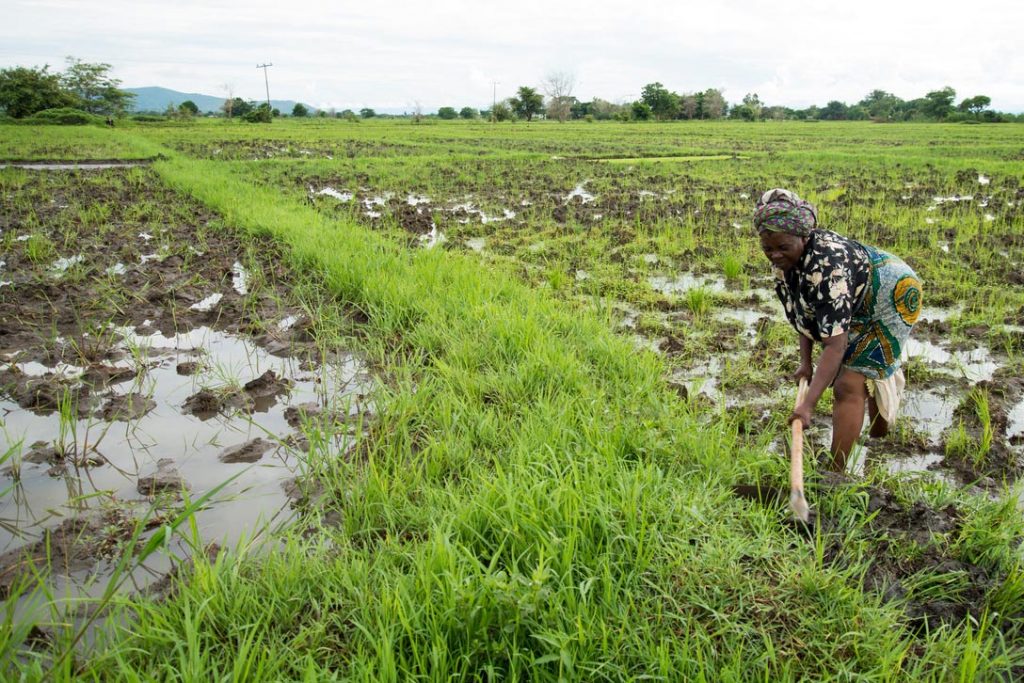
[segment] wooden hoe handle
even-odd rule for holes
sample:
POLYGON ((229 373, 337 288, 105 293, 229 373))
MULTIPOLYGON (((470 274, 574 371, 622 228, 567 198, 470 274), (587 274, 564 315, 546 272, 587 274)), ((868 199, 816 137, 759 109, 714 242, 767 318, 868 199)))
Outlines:
MULTIPOLYGON (((809 522, 809 507, 804 494, 803 477, 803 429, 801 420, 797 419, 791 423, 791 433, 790 492, 790 507, 795 517, 805 523, 809 522)), ((806 396, 808 385, 806 378, 800 378, 796 401, 796 406, 800 405, 806 396)))

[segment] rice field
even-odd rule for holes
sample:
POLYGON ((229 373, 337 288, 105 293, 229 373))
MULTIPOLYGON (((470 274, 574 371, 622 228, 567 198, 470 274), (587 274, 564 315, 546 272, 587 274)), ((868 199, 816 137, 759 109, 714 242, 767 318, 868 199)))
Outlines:
POLYGON ((216 121, 106 129, 5 127, 0 147, 0 414, 0 589, 6 605, 0 647, 5 676, 26 679, 596 680, 1015 679, 1024 671, 1020 477, 1024 436, 1024 222, 1024 129, 1014 125, 445 123, 314 120, 256 126, 216 121), (809 435, 805 467, 815 524, 795 527, 782 500, 736 495, 737 485, 786 486, 786 418, 795 395, 796 339, 782 312, 749 218, 761 191, 786 186, 817 205, 822 225, 903 257, 924 282, 924 314, 909 350, 905 413, 887 439, 863 439, 845 476, 827 472, 830 397, 826 393, 809 435))

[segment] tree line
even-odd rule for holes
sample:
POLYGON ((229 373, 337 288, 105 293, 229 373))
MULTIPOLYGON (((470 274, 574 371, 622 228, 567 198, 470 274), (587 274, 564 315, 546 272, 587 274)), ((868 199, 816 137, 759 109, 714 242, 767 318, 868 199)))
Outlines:
MULTIPOLYGON (((948 86, 908 101, 878 88, 853 105, 836 100, 802 109, 764 103, 756 93, 747 93, 740 102, 728 103, 721 89, 711 88, 696 92, 676 93, 657 81, 643 86, 638 100, 615 103, 597 97, 585 102, 574 96, 575 80, 571 73, 558 72, 547 75, 540 87, 520 86, 512 97, 494 103, 491 109, 441 107, 434 116, 441 119, 486 119, 494 121, 532 120, 538 118, 566 120, 670 121, 730 119, 748 121, 783 120, 868 120, 882 122, 915 121, 976 122, 1024 121, 1024 115, 990 110, 991 98, 980 94, 958 100, 956 90, 948 86)), ((50 72, 49 66, 0 68, 0 112, 11 118, 23 118, 48 110, 68 108, 99 116, 120 117, 128 112, 135 95, 119 88, 121 81, 110 76, 111 64, 90 63, 68 56, 63 72, 50 72)), ((224 116, 258 122, 268 122, 282 113, 266 104, 234 97, 230 90, 221 108, 224 116)), ((373 109, 312 111, 300 102, 290 114, 295 117, 326 116, 355 120, 379 116, 373 109)), ((166 117, 185 118, 199 114, 198 107, 189 100, 162 112, 166 117)), ((418 102, 411 116, 415 123, 426 118, 418 102)))
MULTIPOLYGON (((531 120, 541 117, 563 121, 573 119, 633 121, 713 120, 728 119, 747 121, 785 120, 867 121, 886 122, 911 121, 976 122, 1024 122, 1024 115, 990 110, 991 98, 985 95, 977 95, 958 100, 955 89, 948 86, 908 101, 883 90, 876 89, 854 104, 833 100, 822 106, 814 105, 803 109, 767 104, 755 93, 748 93, 737 103, 728 103, 720 89, 711 88, 701 91, 680 94, 670 90, 658 81, 644 85, 637 101, 614 103, 598 98, 584 102, 572 96, 571 87, 552 94, 554 89, 547 87, 547 98, 537 87, 519 86, 516 95, 496 103, 491 110, 482 110, 478 115, 494 121, 531 120)), ((445 107, 438 111, 439 118, 455 118, 453 107, 445 107)))

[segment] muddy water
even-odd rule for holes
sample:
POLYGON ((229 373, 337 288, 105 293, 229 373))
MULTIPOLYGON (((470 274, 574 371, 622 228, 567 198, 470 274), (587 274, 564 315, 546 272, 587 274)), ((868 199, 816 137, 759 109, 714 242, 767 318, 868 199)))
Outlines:
POLYGON ((680 294, 692 289, 702 288, 715 293, 724 292, 726 288, 725 279, 720 277, 695 275, 689 272, 684 272, 672 277, 664 276, 653 276, 648 279, 650 286, 657 291, 666 294, 680 294))
POLYGON ((5 164, 0 164, 0 170, 8 168, 18 168, 28 170, 61 171, 68 170, 103 170, 140 167, 149 165, 148 161, 123 161, 121 162, 75 162, 53 163, 22 163, 16 162, 5 164))
MULTIPOLYGON (((95 386, 62 423, 60 413, 26 410, 5 396, 0 401, 4 446, 21 452, 20 477, 16 482, 8 469, 2 486, 16 485, 0 502, 0 552, 28 546, 69 518, 119 506, 140 514, 155 503, 157 510, 181 506, 177 499, 183 484, 194 498, 237 475, 196 518, 203 542, 215 541, 229 548, 272 520, 281 521, 290 516, 284 485, 299 473, 301 452, 283 443, 297 432, 285 415, 288 407, 304 405, 307 412, 330 411, 339 423, 355 422, 358 411, 370 409, 365 400, 371 381, 357 357, 344 355, 323 366, 272 355, 246 338, 204 328, 167 337, 156 330, 119 328, 116 360, 106 363, 103 374, 112 378, 107 386, 95 386), (207 412, 192 410, 197 394, 236 397, 207 412), (151 474, 168 474, 167 488, 154 498, 151 474), (237 449, 247 445, 240 463, 237 449), (53 453, 63 446, 64 459, 53 453)), ((55 576, 53 587, 67 595, 93 595, 112 562, 100 561, 55 576)), ((16 357, 5 368, 55 382, 59 376, 66 387, 92 381, 97 368, 47 367, 37 363, 18 363, 16 357)), ((158 578, 170 565, 168 556, 155 558, 133 578, 142 586, 158 578)), ((354 427, 342 424, 332 430, 330 453, 342 453, 354 438, 354 427)), ((186 554, 184 548, 170 548, 171 554, 186 554)))

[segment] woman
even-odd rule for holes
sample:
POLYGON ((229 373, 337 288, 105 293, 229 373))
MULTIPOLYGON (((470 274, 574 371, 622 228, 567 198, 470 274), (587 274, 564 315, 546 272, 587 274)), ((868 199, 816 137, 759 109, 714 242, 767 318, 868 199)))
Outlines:
POLYGON ((902 350, 921 311, 921 285, 913 270, 897 257, 818 227, 816 208, 786 189, 772 189, 762 195, 753 218, 762 249, 775 268, 776 291, 788 319, 798 333, 801 361, 793 379, 807 378, 810 385, 805 398, 790 415, 789 422, 798 419, 808 428, 812 411, 827 386, 834 387, 832 469, 843 472, 848 457, 862 429, 866 404, 870 419, 871 437, 885 436, 897 410, 904 383, 900 367, 902 350), (812 364, 812 347, 815 341, 823 345, 816 372, 812 364))

